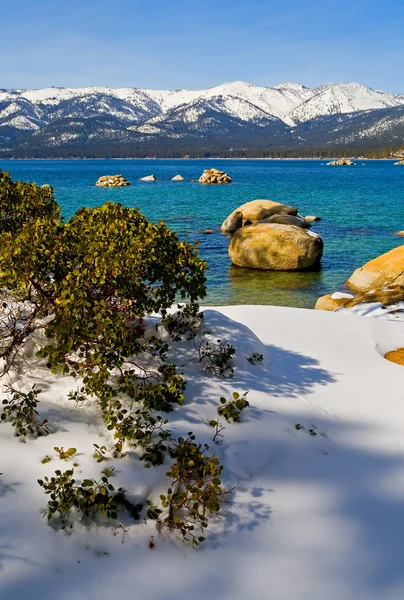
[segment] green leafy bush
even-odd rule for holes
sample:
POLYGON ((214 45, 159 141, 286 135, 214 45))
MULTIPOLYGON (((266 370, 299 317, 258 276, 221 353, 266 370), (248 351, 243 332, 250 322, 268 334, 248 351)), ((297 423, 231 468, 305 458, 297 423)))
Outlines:
POLYGON ((49 186, 39 187, 34 183, 26 183, 19 181, 13 182, 9 174, 0 170, 0 233, 5 232, 15 234, 26 225, 34 222, 38 219, 60 219, 60 207, 56 202, 53 195, 53 189, 49 186))
POLYGON ((133 504, 128 500, 123 488, 116 489, 110 482, 109 478, 113 472, 113 468, 104 470, 104 474, 99 480, 85 479, 79 485, 74 478, 74 469, 68 470, 62 473, 59 469, 55 471, 55 476, 38 480, 38 484, 44 489, 46 494, 51 496, 45 514, 49 521, 57 514, 60 519, 63 527, 72 526, 72 513, 76 512, 83 519, 94 519, 98 515, 111 519, 118 519, 119 513, 123 511, 129 512, 134 519, 138 519, 142 506, 133 504))
POLYGON ((240 422, 241 418, 241 414, 244 409, 250 405, 246 398, 248 392, 245 392, 242 396, 237 392, 233 392, 232 396, 232 400, 227 401, 226 398, 222 397, 220 399, 221 406, 219 406, 217 410, 219 415, 225 417, 227 421, 240 422))
POLYGON ((37 409, 39 401, 37 396, 41 393, 41 389, 36 388, 35 383, 27 394, 10 386, 6 390, 12 397, 3 399, 2 404, 2 412, 0 417, 2 421, 10 421, 15 430, 15 436, 24 438, 30 434, 35 437, 41 436, 49 434, 48 420, 41 420, 37 409))
POLYGON ((180 437, 170 449, 170 454, 177 460, 166 474, 172 480, 166 494, 160 495, 161 507, 149 505, 148 516, 158 520, 159 524, 167 526, 171 530, 177 530, 185 541, 191 541, 193 546, 205 540, 203 534, 208 525, 208 519, 219 514, 221 507, 229 492, 222 484, 221 475, 223 468, 216 456, 207 454, 210 446, 195 443, 195 437, 190 431, 187 438, 180 437))

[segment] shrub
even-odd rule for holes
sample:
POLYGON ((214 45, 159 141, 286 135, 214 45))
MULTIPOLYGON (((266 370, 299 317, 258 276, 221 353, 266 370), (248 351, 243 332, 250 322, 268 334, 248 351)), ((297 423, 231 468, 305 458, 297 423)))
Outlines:
POLYGON ((104 474, 99 480, 85 479, 78 485, 73 477, 74 469, 68 470, 63 473, 59 470, 55 470, 55 476, 38 480, 38 484, 44 489, 46 494, 51 496, 45 514, 49 521, 58 513, 63 527, 72 526, 72 511, 76 511, 83 519, 94 519, 98 514, 110 519, 117 519, 120 511, 129 512, 133 518, 138 519, 142 506, 133 504, 128 500, 122 487, 117 490, 109 481, 109 477, 113 472, 113 468, 104 470, 104 474))
POLYGON ((231 344, 225 341, 219 339, 215 342, 203 337, 202 341, 196 347, 198 351, 198 362, 202 365, 203 371, 216 375, 221 375, 227 377, 233 377, 234 373, 233 365, 232 361, 236 351, 235 347, 231 344))
POLYGON ((246 398, 248 392, 245 392, 240 398, 240 394, 237 392, 233 392, 232 396, 232 400, 227 401, 226 398, 222 397, 220 399, 221 406, 218 407, 217 411, 220 416, 224 416, 227 421, 240 422, 241 418, 241 412, 250 405, 246 398))
POLYGON ((181 535, 184 541, 191 541, 193 546, 205 540, 203 534, 208 525, 208 519, 219 514, 222 503, 226 501, 228 491, 223 486, 220 478, 223 468, 215 454, 208 455, 209 445, 195 444, 195 437, 190 431, 187 438, 180 437, 176 443, 170 448, 170 454, 177 460, 166 474, 172 480, 166 494, 160 495, 161 507, 149 506, 148 517, 157 519, 160 525, 165 525, 171 530, 177 530, 181 535))
POLYGON ((38 219, 60 219, 60 208, 56 202, 53 195, 53 189, 49 186, 39 187, 34 183, 26 183, 19 181, 13 182, 9 174, 0 170, 0 234, 4 232, 15 234, 19 231, 26 225, 34 222, 38 219))
POLYGON ((25 437, 30 434, 35 437, 41 436, 49 434, 48 420, 40 420, 37 408, 39 401, 37 396, 41 393, 41 389, 37 388, 34 383, 30 392, 26 393, 18 390, 10 386, 7 390, 11 397, 3 399, 2 403, 3 409, 0 417, 2 421, 10 421, 15 430, 16 437, 25 437))

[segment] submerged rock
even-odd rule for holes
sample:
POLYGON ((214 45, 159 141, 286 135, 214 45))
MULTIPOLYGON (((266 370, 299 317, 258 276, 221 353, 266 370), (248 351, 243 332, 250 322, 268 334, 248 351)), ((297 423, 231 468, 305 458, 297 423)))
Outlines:
POLYGON ((99 187, 126 187, 131 185, 120 173, 119 175, 115 175, 101 176, 97 181, 95 185, 99 187))
POLYGON ((355 270, 346 283, 350 289, 360 292, 366 292, 387 287, 398 286, 404 285, 404 245, 393 249, 386 253, 370 261, 363 266, 355 270))
POLYGON ((232 262, 236 266, 256 269, 288 271, 308 268, 313 266, 320 261, 323 250, 323 242, 320 236, 297 226, 267 223, 259 223, 255 225, 249 225, 238 229, 231 239, 229 250, 229 255, 232 262))

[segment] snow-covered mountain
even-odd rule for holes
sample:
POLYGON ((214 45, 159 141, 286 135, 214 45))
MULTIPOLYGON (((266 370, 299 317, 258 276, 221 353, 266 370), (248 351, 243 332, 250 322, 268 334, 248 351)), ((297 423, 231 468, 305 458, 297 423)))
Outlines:
MULTIPOLYGON (((79 142, 83 144, 104 140, 116 144, 143 143, 163 139, 230 138, 256 139, 260 137, 271 145, 301 143, 303 139, 300 133, 311 130, 304 125, 313 122, 315 131, 322 130, 323 145, 327 143, 326 119, 363 113, 365 121, 375 111, 393 109, 404 105, 404 96, 374 90, 360 84, 331 84, 310 88, 294 83, 285 83, 269 88, 239 81, 201 90, 155 90, 132 88, 111 88, 96 86, 81 88, 49 88, 37 90, 0 90, 0 150, 11 152, 16 149, 56 147, 79 142)), ((372 130, 376 136, 394 130, 394 122, 390 123, 388 112, 380 123, 372 123, 373 130, 365 127, 362 137, 372 137, 372 130)), ((353 144, 352 131, 348 137, 353 144)))

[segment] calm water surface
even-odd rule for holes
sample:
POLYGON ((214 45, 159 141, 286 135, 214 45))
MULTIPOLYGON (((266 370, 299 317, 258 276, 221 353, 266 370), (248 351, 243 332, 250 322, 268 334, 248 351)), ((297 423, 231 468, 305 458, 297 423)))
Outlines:
POLYGON ((81 206, 96 206, 108 201, 116 201, 131 207, 138 207, 152 221, 163 220, 183 238, 191 241, 200 240, 200 253, 209 265, 207 304, 270 304, 312 308, 319 295, 343 289, 344 283, 354 269, 370 259, 402 243, 402 239, 393 235, 395 231, 404 229, 404 167, 394 166, 392 161, 357 161, 357 167, 325 168, 324 161, 286 160, 282 161, 260 160, 68 160, 58 161, 29 160, 25 161, 0 161, 0 169, 9 171, 14 179, 51 184, 67 219, 81 206), (313 272, 286 273, 266 272, 236 268, 231 265, 227 252, 228 238, 219 232, 220 225, 229 213, 243 203, 257 198, 265 198, 297 206, 302 215, 319 215, 323 221, 314 224, 313 229, 323 237, 325 247, 321 268, 313 272), (204 168, 216 167, 229 173, 233 180, 233 184, 222 186, 205 186, 188 181, 199 178, 204 168), (103 189, 93 185, 100 175, 122 173, 132 184, 131 188, 103 189), (139 182, 139 178, 152 173, 156 175, 157 181, 153 183, 139 182), (172 182, 170 178, 179 173, 183 175, 185 182, 172 182), (216 229, 213 235, 201 234, 204 229, 216 229))

